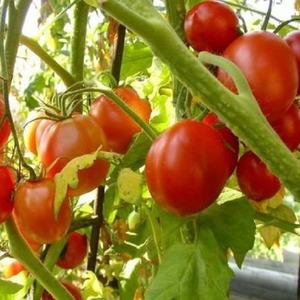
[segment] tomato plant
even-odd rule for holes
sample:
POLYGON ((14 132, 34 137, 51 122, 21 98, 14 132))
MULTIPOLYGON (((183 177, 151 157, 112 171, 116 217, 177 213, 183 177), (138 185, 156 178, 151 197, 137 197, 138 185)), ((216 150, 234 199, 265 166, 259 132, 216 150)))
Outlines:
MULTIPOLYGON (((29 295, 34 299, 140 299, 150 300, 175 299, 227 299, 231 297, 232 267, 234 260, 241 269, 249 250, 257 248, 257 233, 262 236, 267 247, 278 241, 277 252, 283 249, 282 235, 298 233, 297 216, 300 196, 299 127, 299 116, 296 105, 299 82, 296 52, 285 33, 299 30, 299 24, 295 19, 282 22, 272 14, 280 1, 269 1, 268 11, 260 11, 259 5, 249 8, 249 0, 241 2, 184 0, 175 1, 121 0, 99 1, 51 1, 51 5, 42 5, 37 1, 27 0, 17 1, 7 0, 0 3, 0 92, 6 100, 2 115, 10 120, 11 139, 0 146, 1 165, 11 167, 15 176, 12 216, 5 219, 1 227, 1 259, 8 256, 17 259, 28 271, 17 284, 5 279, 1 283, 0 296, 25 300, 29 295), (79 288, 71 298, 65 280, 79 288), (275 194, 275 198, 257 205, 247 199, 262 201, 275 194), (276 232, 274 239, 268 231, 271 223, 276 232), (268 232, 268 241, 262 234, 262 228, 268 232), (36 16, 38 22, 29 31, 36 16)), ((6 185, 0 182, 0 195, 6 185)))
POLYGON ((88 250, 87 236, 74 231, 74 232, 70 233, 67 240, 66 244, 62 252, 61 253, 59 258, 56 263, 60 268, 67 269, 72 269, 80 265, 86 257, 88 250))
MULTIPOLYGON (((119 107, 110 99, 104 95, 99 95, 93 102, 90 108, 89 116, 93 117, 103 130, 107 139, 109 149, 112 151, 123 154, 127 151, 129 146, 132 141, 134 134, 135 134, 141 131, 140 126, 132 119, 119 107)), ((122 86, 114 88, 114 91, 118 96, 146 122, 150 120, 151 108, 149 103, 146 99, 141 99, 135 90, 130 87, 120 87, 122 86)))
POLYGON ((196 51, 208 51, 218 53, 222 53, 231 42, 239 36, 238 23, 238 18, 235 12, 226 4, 220 1, 202 1, 191 8, 187 13, 184 20, 184 30, 187 41, 196 51))
POLYGON ((6 116, 5 115, 5 105, 4 100, 2 95, 0 93, 0 149, 6 143, 10 135, 11 131, 10 125, 8 120, 6 116))
POLYGON ((15 188, 15 180, 14 175, 12 169, 6 166, 1 166, 0 164, 0 182, 1 186, 0 193, 0 224, 4 222, 11 214, 14 207, 12 197, 13 199, 13 195, 15 188))
POLYGON ((17 187, 14 198, 14 212, 18 225, 23 233, 31 239, 42 244, 50 244, 61 239, 66 233, 70 225, 72 214, 69 198, 65 198, 61 206, 56 220, 54 213, 54 208, 55 186, 53 179, 45 179, 47 178, 36 181, 26 181, 22 183, 17 187))
MULTIPOLYGON (((91 153, 97 150, 107 151, 106 138, 102 130, 92 118, 86 115, 79 114, 75 114, 70 118, 64 119, 60 121, 43 120, 39 125, 37 131, 37 148, 38 156, 47 169, 46 177, 51 178, 61 171, 66 164, 72 159, 76 157, 91 153)), ((109 167, 109 163, 101 159, 97 159, 92 166, 78 172, 79 183, 76 188, 69 188, 68 192, 70 196, 77 196, 89 192, 102 184, 107 174, 109 167)))
MULTIPOLYGON (((265 31, 248 32, 235 40, 226 48, 223 54, 225 58, 229 59, 237 65, 244 74, 261 109, 269 121, 273 122, 280 118, 288 109, 292 104, 296 96, 298 87, 298 72, 295 57, 291 49, 283 39, 275 34, 265 31)), ((235 86, 230 76, 221 68, 218 74, 219 81, 235 92, 235 86)))
POLYGON ((174 125, 158 137, 152 145, 146 157, 145 172, 148 188, 156 203, 164 209, 168 211, 182 216, 196 213, 201 211, 213 203, 219 195, 225 184, 230 172, 230 164, 227 160, 227 150, 219 133, 212 127, 198 121, 184 120, 174 125))
POLYGON ((237 178, 238 183, 241 190, 249 199, 256 201, 262 201, 272 197, 279 191, 281 185, 278 179, 259 158, 252 151, 248 151, 240 157, 238 162, 236 170, 237 178))

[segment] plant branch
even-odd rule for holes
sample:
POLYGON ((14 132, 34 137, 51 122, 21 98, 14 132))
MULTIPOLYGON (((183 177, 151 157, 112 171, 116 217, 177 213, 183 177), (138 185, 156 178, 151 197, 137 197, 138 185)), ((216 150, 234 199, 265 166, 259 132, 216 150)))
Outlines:
POLYGON ((24 35, 20 35, 20 43, 27 47, 29 49, 35 54, 54 71, 61 79, 64 83, 66 87, 68 87, 72 86, 75 82, 75 80, 71 74, 64 68, 54 59, 41 47, 35 39, 28 37, 24 35))
POLYGON ((194 95, 199 97, 208 108, 218 114, 228 127, 262 159, 285 186, 295 197, 297 201, 300 201, 300 163, 279 138, 265 118, 260 109, 253 105, 253 96, 247 97, 236 95, 231 92, 217 80, 195 56, 189 51, 173 29, 152 4, 151 1, 145 0, 136 1, 132 0, 112 0, 102 2, 101 7, 114 18, 141 37, 150 47, 154 53, 165 63, 169 66, 171 71, 190 91, 194 95))
POLYGON ((73 300, 73 298, 70 294, 57 280, 53 275, 43 264, 36 256, 32 251, 28 245, 20 235, 11 216, 5 223, 5 227, 8 237, 10 247, 10 251, 13 257, 14 257, 23 264, 26 269, 31 273, 33 277, 37 279, 42 285, 46 289, 57 299, 73 300))

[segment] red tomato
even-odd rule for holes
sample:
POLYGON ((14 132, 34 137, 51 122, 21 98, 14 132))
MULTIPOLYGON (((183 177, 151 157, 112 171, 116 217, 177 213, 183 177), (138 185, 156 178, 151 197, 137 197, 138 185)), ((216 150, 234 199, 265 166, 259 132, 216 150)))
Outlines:
MULTIPOLYGON (((285 36, 285 40, 291 48, 293 52, 295 55, 297 63, 298 72, 300 75, 300 30, 296 30, 292 32, 291 32, 285 36)), ((299 75, 298 89, 297 93, 299 96, 300 92, 300 77, 299 75)))
POLYGON ((219 118, 215 113, 211 112, 210 112, 203 118, 202 122, 213 127, 218 131, 222 138, 227 150, 227 160, 230 165, 230 169, 229 174, 231 175, 233 172, 236 166, 238 158, 239 150, 239 140, 232 132, 219 118))
POLYGON ((240 35, 238 28, 238 18, 234 11, 227 5, 219 1, 203 1, 192 7, 187 14, 184 21, 184 30, 187 41, 196 51, 206 51, 218 53, 222 53, 229 44, 240 35))
POLYGON ((66 244, 59 258, 56 263, 60 268, 67 269, 72 269, 80 265, 84 260, 87 255, 88 249, 87 236, 83 234, 81 234, 77 232, 72 232, 68 237, 67 243, 66 244))
POLYGON ((42 244, 37 242, 33 240, 27 235, 26 236, 26 232, 22 231, 22 228, 19 226, 18 221, 15 215, 15 212, 13 211, 12 215, 16 226, 20 234, 27 243, 31 249, 35 252, 38 252, 42 246, 42 244))
MULTIPOLYGON (((83 297, 81 293, 80 289, 71 282, 66 280, 61 280, 61 282, 74 298, 76 300, 83 300, 83 297)), ((42 296, 42 300, 55 300, 55 298, 49 294, 45 289, 42 296)))
MULTIPOLYGON (((243 35, 238 38, 226 48, 223 54, 225 58, 229 59, 238 66, 245 76, 262 111, 270 122, 274 122, 278 119, 286 112, 293 102, 296 96, 298 87, 298 71, 295 57, 292 51, 286 42, 281 38, 275 34, 264 31, 250 32, 243 35)), ((218 73, 219 80, 232 91, 236 91, 235 86, 230 76, 221 68, 218 73)))
POLYGON ((271 125, 278 134, 283 141, 288 147, 292 151, 296 149, 300 142, 300 114, 296 102, 294 102, 287 112, 279 119, 271 125))
POLYGON ((9 262, 9 263, 4 265, 2 272, 2 277, 6 279, 10 278, 18 274, 22 271, 26 270, 26 269, 19 261, 14 259, 13 261, 9 262))
POLYGON ((66 197, 61 206, 57 219, 55 218, 54 211, 55 187, 54 180, 45 178, 38 181, 25 181, 19 185, 16 191, 14 201, 14 214, 18 225, 26 236, 35 241, 42 244, 51 244, 61 239, 66 233, 69 228, 72 216, 72 212, 69 199, 66 197))
MULTIPOLYGON (((81 156, 85 154, 89 154, 99 149, 103 150, 107 150, 106 139, 102 130, 91 116, 75 114, 70 118, 59 121, 42 120, 36 131, 38 156, 48 170, 46 176, 50 178, 54 177, 59 172, 60 172, 67 163, 74 158, 81 156)), ((73 189, 69 188, 68 193, 69 196, 78 196, 91 191, 103 183, 109 169, 109 162, 99 159, 91 166, 78 172, 79 183, 77 187, 73 189)))
POLYGON ((7 118, 3 121, 3 119, 5 112, 5 104, 4 100, 3 95, 0 94, 0 148, 4 146, 8 139, 11 132, 11 128, 9 122, 7 118))
POLYGON ((240 157, 237 166, 236 173, 238 184, 242 192, 250 199, 258 202, 270 198, 276 194, 279 190, 281 185, 277 177, 272 173, 270 171, 266 165, 261 161, 259 157, 255 155, 252 151, 248 151, 240 157))
POLYGON ((14 175, 10 167, 4 166, 0 166, 0 219, 0 224, 4 222, 11 214, 13 209, 13 203, 12 199, 13 193, 15 189, 15 180, 14 175))
POLYGON ((220 134, 212 127, 201 122, 190 120, 183 120, 172 126, 158 137, 152 145, 146 157, 145 172, 147 184, 150 192, 155 202, 162 208, 169 212, 183 216, 198 213, 213 203, 217 198, 221 192, 228 178, 229 174, 230 165, 227 160, 228 153, 220 134))
MULTIPOLYGON (((92 104, 90 110, 90 114, 97 122, 104 131, 107 138, 109 149, 115 152, 123 154, 128 150, 129 145, 132 141, 133 135, 141 131, 140 126, 134 121, 116 104, 110 99, 104 95, 99 95, 92 104)), ((118 87, 114 89, 115 94, 119 96, 129 107, 137 113, 137 115, 146 122, 149 122, 151 112, 151 108, 148 101, 140 98, 136 91, 129 87, 118 87)))

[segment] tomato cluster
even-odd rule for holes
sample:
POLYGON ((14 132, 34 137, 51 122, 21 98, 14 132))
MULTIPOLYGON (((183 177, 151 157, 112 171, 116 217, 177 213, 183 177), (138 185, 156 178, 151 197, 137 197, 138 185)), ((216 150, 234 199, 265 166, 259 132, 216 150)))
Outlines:
MULTIPOLYGON (((223 56, 237 65, 244 75, 258 104, 270 125, 290 150, 294 151, 300 143, 300 116, 296 100, 300 90, 300 31, 295 31, 282 38, 277 34, 263 30, 244 33, 237 29, 238 25, 238 17, 229 6, 219 1, 211 1, 199 2, 186 14, 184 25, 185 34, 189 45, 197 51, 209 51, 223 56), (218 18, 214 17, 218 12, 218 18)), ((280 190, 280 183, 278 179, 259 158, 250 150, 246 150, 240 157, 236 166, 236 175, 240 189, 250 199, 260 201, 267 199, 275 195, 280 190)), ((237 92, 234 81, 226 71, 220 68, 216 73, 218 80, 233 92, 237 92)))

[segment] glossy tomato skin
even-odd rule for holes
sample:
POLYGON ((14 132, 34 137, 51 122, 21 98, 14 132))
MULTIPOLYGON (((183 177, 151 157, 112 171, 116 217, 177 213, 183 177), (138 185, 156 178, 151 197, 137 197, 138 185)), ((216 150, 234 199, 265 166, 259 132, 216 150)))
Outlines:
POLYGON ((272 124, 271 124, 274 129, 278 134, 282 140, 287 146, 291 151, 292 151, 296 149, 300 142, 300 115, 298 107, 296 102, 294 102, 290 108, 288 110, 282 117, 272 124))
POLYGON ((54 179, 45 178, 37 181, 26 181, 20 184, 16 190, 14 200, 14 216, 19 226, 24 234, 37 243, 46 244, 51 244, 61 239, 66 234, 71 222, 72 214, 69 198, 66 197, 61 206, 57 219, 55 218, 54 211, 55 187, 54 179))
POLYGON ((4 222, 11 214, 13 210, 14 205, 12 200, 14 189, 15 191, 15 184, 16 184, 13 172, 9 167, 0 165, 0 218, 0 224, 4 222))
POLYGON ((229 165, 227 161, 227 150, 220 135, 215 129, 210 126, 200 122, 191 120, 183 120, 173 125, 156 139, 152 145, 146 157, 145 169, 146 181, 150 192, 154 200, 160 207, 169 212, 182 216, 198 213, 213 203, 217 198, 221 192, 229 176, 229 165))
POLYGON ((197 4, 190 9, 184 19, 184 30, 186 39, 190 46, 197 51, 207 51, 217 53, 222 53, 229 44, 240 35, 238 28, 238 18, 234 11, 227 5, 219 1, 204 1, 197 4))
MULTIPOLYGON (((106 151, 107 147, 106 138, 103 132, 94 119, 89 116, 80 114, 75 114, 70 118, 59 121, 54 121, 44 120, 39 124, 36 135, 37 141, 37 148, 38 156, 41 160, 47 169, 47 177, 52 178, 63 169, 66 164, 72 159, 85 154, 90 154, 99 149, 106 151)), ((101 159, 97 159, 92 166, 78 172, 79 183, 77 187, 68 189, 68 196, 78 196, 91 191, 103 183, 109 169, 109 163, 101 159)))
MULTIPOLYGON (((293 52, 295 55, 297 63, 298 72, 300 75, 300 30, 295 30, 286 35, 284 39, 286 39, 285 40, 291 48, 293 52)), ((300 92, 300 77, 299 75, 298 89, 297 93, 299 96, 300 92)))
POLYGON ((280 189, 280 183, 278 179, 259 158, 251 151, 246 151, 240 158, 237 165, 236 173, 238 184, 242 192, 250 199, 259 202, 270 198, 276 194, 280 189))
POLYGON ((57 266, 64 269, 72 269, 80 265, 84 260, 87 255, 88 249, 87 236, 74 231, 75 232, 73 232, 69 234, 67 242, 59 258, 56 263, 57 266))
MULTIPOLYGON (((62 285, 65 286, 65 287, 74 298, 76 300, 83 300, 83 297, 81 293, 80 289, 71 282, 66 280, 61 280, 62 285)), ((50 295, 45 289, 42 295, 42 300, 55 300, 52 295, 50 295)))
MULTIPOLYGON (((126 153, 133 138, 133 135, 141 131, 140 126, 127 115, 121 108, 105 95, 99 95, 91 105, 89 114, 93 117, 102 129, 103 129, 107 139, 109 149, 114 152, 122 154, 126 153)), ((122 87, 120 86, 113 89, 116 95, 120 97, 138 116, 146 122, 149 122, 151 111, 150 105, 148 101, 140 98, 136 91, 130 87, 122 87)))
POLYGON ((11 132, 11 128, 9 122, 7 118, 2 122, 5 112, 5 104, 3 96, 0 93, 0 148, 2 148, 8 140, 9 137, 11 132))
POLYGON ((227 150, 227 160, 230 166, 230 169, 229 174, 231 175, 235 169, 237 163, 239 152, 239 141, 238 137, 233 134, 231 130, 227 127, 225 125, 214 112, 210 112, 203 118, 202 122, 215 128, 221 136, 227 150))
MULTIPOLYGON (((273 33, 264 31, 256 31, 247 33, 239 37, 230 44, 222 55, 236 64, 244 74, 255 97, 262 111, 269 121, 273 122, 280 118, 288 109, 292 104, 297 94, 298 84, 298 73, 296 61, 294 54, 286 42, 280 37, 273 33)), ((235 92, 236 88, 230 76, 221 68, 218 73, 218 79, 226 86, 230 89, 235 92)))

